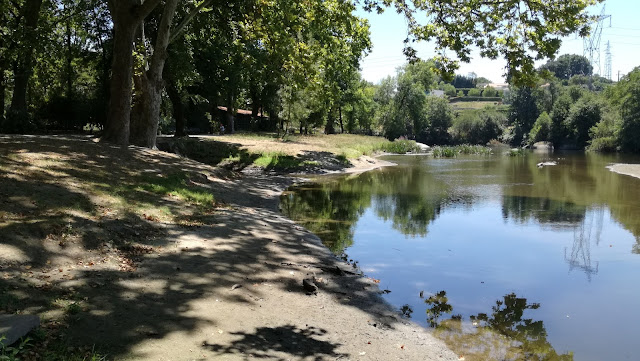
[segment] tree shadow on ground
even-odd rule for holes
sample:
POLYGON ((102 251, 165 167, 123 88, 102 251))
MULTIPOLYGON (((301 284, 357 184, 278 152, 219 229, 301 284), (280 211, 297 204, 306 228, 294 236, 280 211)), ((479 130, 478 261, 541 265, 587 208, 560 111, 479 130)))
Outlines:
POLYGON ((241 337, 228 345, 221 345, 204 343, 203 347, 207 348, 219 355, 228 354, 242 354, 246 360, 254 358, 263 359, 284 359, 283 357, 273 354, 274 351, 289 356, 294 356, 306 360, 322 361, 325 357, 340 358, 348 355, 336 352, 336 348, 341 345, 316 339, 316 337, 324 335, 328 331, 313 327, 299 328, 291 324, 277 327, 259 327, 254 333, 240 332, 232 332, 231 335, 241 337))
MULTIPOLYGON (((336 260, 313 236, 277 213, 278 195, 290 181, 287 177, 258 175, 241 178, 236 175, 170 154, 133 147, 127 149, 105 144, 97 144, 85 137, 0 137, 0 232, 3 236, 0 246, 20 256, 12 260, 0 256, 0 311, 42 314, 44 327, 66 335, 73 345, 92 345, 114 357, 148 358, 155 340, 183 337, 183 341, 203 337, 231 317, 231 304, 256 308, 272 294, 264 284, 289 294, 307 297, 299 279, 290 275, 290 271, 299 274, 313 272, 331 279, 336 260), (223 206, 209 212, 171 196, 150 196, 145 190, 121 192, 118 204, 107 204, 101 197, 137 179, 139 174, 162 175, 176 171, 188 173, 186 183, 208 188, 223 206), (136 208, 137 195, 144 196, 143 209, 165 209, 177 217, 165 221, 156 219, 136 208), (195 220, 184 224, 177 221, 195 220)), ((288 325, 276 327, 276 333, 255 326, 256 334, 226 328, 242 338, 227 346, 218 344, 218 351, 231 353, 254 347, 259 354, 271 349, 275 354, 288 353, 294 356, 304 352, 333 356, 340 345, 318 340, 322 332, 309 326, 303 329, 288 325), (277 336, 294 337, 296 345, 307 345, 299 350, 278 342, 277 336)), ((367 312, 375 319, 383 317, 390 326, 395 322, 378 300, 377 290, 359 277, 339 276, 322 288, 326 294, 344 298, 343 303, 367 312)))

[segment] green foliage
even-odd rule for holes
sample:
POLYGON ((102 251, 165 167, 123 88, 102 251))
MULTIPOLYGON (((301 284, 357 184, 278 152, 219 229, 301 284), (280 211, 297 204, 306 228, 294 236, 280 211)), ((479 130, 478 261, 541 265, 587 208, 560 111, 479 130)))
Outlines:
POLYGON ((193 183, 187 173, 177 172, 164 176, 144 176, 140 177, 139 181, 135 187, 136 190, 141 190, 161 195, 165 195, 177 197, 191 203, 206 207, 212 207, 215 203, 213 195, 207 188, 198 186, 193 183))
POLYGON ((494 87, 487 87, 483 89, 482 94, 483 97, 491 98, 495 97, 499 97, 498 89, 497 91, 494 87))
MULTIPOLYGON (((399 12, 404 12, 409 17, 410 31, 406 44, 411 44, 412 39, 433 41, 441 56, 438 60, 442 69, 450 76, 452 71, 457 68, 457 63, 444 55, 444 49, 452 49, 460 61, 467 62, 471 60, 471 49, 477 46, 481 55, 491 58, 502 56, 507 59, 508 76, 511 82, 517 85, 530 84, 535 82, 534 60, 553 57, 560 47, 561 43, 560 38, 578 31, 582 36, 588 33, 588 25, 594 18, 585 12, 588 7, 601 1, 598 0, 580 0, 569 2, 550 2, 545 0, 484 2, 472 1, 443 3, 436 0, 413 2, 419 10, 414 15, 409 4, 399 1, 395 3, 399 12), (417 14, 431 21, 423 25, 413 16, 417 14)), ((415 55, 415 49, 407 48, 404 53, 415 55)))
POLYGON ((468 110, 460 111, 455 119, 451 128, 451 132, 454 142, 458 143, 481 144, 486 144, 492 140, 497 140, 502 133, 504 125, 506 124, 506 115, 493 109, 481 109, 479 110, 468 110))
POLYGON ((551 118, 547 112, 543 112, 538 118, 534 124, 529 134, 528 139, 529 144, 541 141, 548 141, 550 138, 550 131, 552 122, 551 118))
POLYGON ((388 82, 384 86, 397 89, 387 106, 382 108, 383 123, 384 135, 389 139, 396 139, 402 136, 409 138, 420 139, 425 136, 429 125, 427 115, 425 114, 427 103, 427 97, 426 92, 430 87, 434 85, 435 78, 430 71, 432 65, 428 62, 422 62, 400 69, 395 82, 395 87, 388 82))
POLYGON ((509 116, 509 120, 512 125, 514 125, 514 135, 511 144, 518 145, 526 143, 526 138, 539 115, 539 111, 533 93, 533 89, 528 87, 524 87, 522 88, 517 88, 512 90, 509 116))
POLYGON ((569 134, 569 140, 577 147, 583 149, 585 148, 589 140, 589 130, 600 121, 602 116, 602 106, 600 102, 591 96, 581 98, 578 102, 571 106, 570 110, 565 122, 569 134))
POLYGON ((432 96, 427 98, 426 105, 426 115, 427 127, 422 129, 422 132, 416 132, 416 139, 422 142, 430 144, 448 144, 450 141, 450 136, 448 132, 449 127, 452 125, 454 116, 452 108, 446 99, 432 96))
POLYGON ((482 91, 481 89, 473 88, 474 89, 470 89, 467 94, 470 97, 481 97, 482 95, 482 91))
POLYGON ((617 150, 618 146, 618 140, 616 137, 616 122, 615 113, 607 112, 604 113, 601 121, 590 129, 589 133, 591 138, 587 149, 591 151, 606 152, 612 152, 617 150))
POLYGON ((256 159, 254 160, 253 164, 259 167, 262 167, 268 169, 275 169, 280 170, 291 169, 299 167, 302 165, 303 161, 300 159, 282 152, 265 152, 256 159))
POLYGON ((0 335, 0 361, 21 361, 22 357, 30 348, 32 339, 28 337, 23 338, 19 341, 17 346, 9 346, 4 344, 3 341, 7 338, 3 335, 0 335))
POLYGON ((453 85, 449 84, 443 84, 442 87, 442 89, 448 97, 455 97, 457 94, 456 89, 453 85))
POLYGON ((628 152, 640 152, 640 68, 637 67, 632 71, 619 82, 608 95, 614 105, 618 107, 620 116, 620 123, 617 129, 617 139, 621 150, 628 152))
POLYGON ((418 147, 415 141, 397 139, 392 142, 382 144, 381 150, 385 152, 397 154, 403 154, 415 152, 419 152, 421 147, 418 147))
POLYGON ((553 104, 551 115, 551 123, 549 131, 549 139, 556 147, 564 143, 568 134, 568 130, 565 123, 565 119, 568 117, 569 111, 573 102, 571 98, 568 94, 564 94, 553 104))
POLYGON ((588 76, 592 75, 593 68, 588 59, 581 55, 569 54, 563 54, 555 60, 551 60, 544 65, 540 67, 540 71, 548 71, 558 78, 567 80, 577 75, 588 76))
POLYGON ((453 79, 451 83, 455 88, 467 88, 465 89, 475 88, 475 78, 457 74, 453 79))
POLYGON ((464 145, 448 146, 439 146, 433 147, 432 151, 432 155, 437 158, 447 158, 456 157, 459 155, 489 155, 493 153, 491 148, 479 145, 475 145, 463 144, 464 145))

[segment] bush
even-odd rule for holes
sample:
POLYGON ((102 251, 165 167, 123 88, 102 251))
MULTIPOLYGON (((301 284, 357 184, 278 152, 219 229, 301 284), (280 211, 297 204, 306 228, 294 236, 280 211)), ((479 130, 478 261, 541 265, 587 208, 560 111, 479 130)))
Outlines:
POLYGON ((550 131, 552 122, 551 118, 547 112, 543 112, 537 119, 532 128, 529 134, 528 139, 529 144, 541 141, 548 141, 550 138, 550 131))
POLYGON ((481 90, 476 88, 473 88, 469 90, 467 94, 470 97, 478 97, 482 96, 482 92, 481 90))
POLYGON ((456 143, 482 144, 486 144, 493 139, 498 139, 503 132, 502 128, 506 121, 505 115, 496 111, 483 109, 484 110, 470 110, 461 112, 455 120, 451 129, 452 134, 456 143))
POLYGON ((484 146, 476 145, 462 144, 464 145, 450 146, 437 146, 433 148, 432 152, 433 156, 437 158, 446 157, 455 157, 460 154, 471 155, 488 155, 492 154, 492 149, 484 146))
POLYGON ((449 84, 444 84, 442 88, 444 89, 442 89, 448 97, 455 97, 456 95, 456 89, 453 85, 449 84))
POLYGON ((419 152, 421 147, 418 147, 415 141, 406 140, 400 139, 396 139, 394 142, 384 143, 381 147, 382 150, 389 153, 401 154, 405 154, 411 152, 419 152))

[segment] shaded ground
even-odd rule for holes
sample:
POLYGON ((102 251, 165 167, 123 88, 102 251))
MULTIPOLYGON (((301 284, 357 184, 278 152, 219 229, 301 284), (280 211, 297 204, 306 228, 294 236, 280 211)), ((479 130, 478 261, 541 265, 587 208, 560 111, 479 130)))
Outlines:
POLYGON ((84 137, 0 137, 0 310, 41 315, 47 335, 26 359, 52 359, 50 345, 60 338, 81 353, 94 348, 109 359, 180 360, 337 360, 442 360, 458 358, 420 327, 408 323, 382 301, 375 283, 349 272, 349 266, 335 259, 316 237, 277 212, 278 195, 292 181, 288 177, 254 172, 242 175, 165 153, 132 147, 125 149, 94 142, 84 137), (302 287, 302 279, 316 275, 320 292, 309 296, 302 287))

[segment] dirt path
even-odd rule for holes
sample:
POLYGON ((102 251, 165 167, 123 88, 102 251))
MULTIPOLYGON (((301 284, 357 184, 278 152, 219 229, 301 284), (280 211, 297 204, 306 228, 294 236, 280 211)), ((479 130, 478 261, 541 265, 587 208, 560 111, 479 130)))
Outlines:
MULTIPOLYGON (((54 286, 31 286, 34 293, 25 295, 34 305, 26 310, 40 313, 50 328, 60 324, 56 312, 34 302, 41 290, 51 299, 51 288, 60 294, 73 293, 82 309, 67 316, 67 333, 76 345, 93 345, 116 360, 458 360, 457 356, 426 330, 401 318, 380 296, 378 288, 371 280, 350 273, 351 267, 338 260, 322 245, 317 237, 282 216, 277 208, 279 194, 293 181, 289 177, 260 174, 246 174, 241 177, 220 177, 216 169, 161 152, 132 149, 127 156, 142 160, 137 166, 170 167, 202 172, 208 179, 202 180, 225 206, 216 210, 207 221, 194 226, 154 221, 141 224, 138 220, 117 218, 124 226, 112 229, 105 220, 97 228, 119 230, 128 227, 135 233, 147 226, 154 228, 154 251, 136 253, 135 264, 125 271, 114 267, 93 265, 92 257, 100 258, 114 252, 90 250, 92 256, 78 262, 59 256, 62 251, 42 257, 42 273, 57 279, 54 286), (318 293, 309 295, 303 288, 302 280, 313 276, 317 277, 318 293)), ((43 151, 41 142, 8 146, 4 155, 14 163, 13 153, 40 154, 52 157, 60 152, 82 151, 73 141, 57 144, 55 140, 43 151)), ((31 282, 29 253, 24 251, 27 263, 2 261, 5 278, 17 291, 23 283, 31 282)), ((83 166, 89 170, 105 153, 96 152, 83 166)), ((362 160, 358 170, 378 166, 377 159, 362 160)), ((114 148, 111 163, 117 163, 122 151, 114 148)), ((84 245, 94 234, 85 232, 84 245)), ((23 198, 10 197, 9 202, 19 202, 23 198)), ((9 247, 20 248, 19 239, 9 247)), ((83 147, 94 147, 83 139, 83 147)), ((8 226, 1 224, 4 233, 8 226)))

